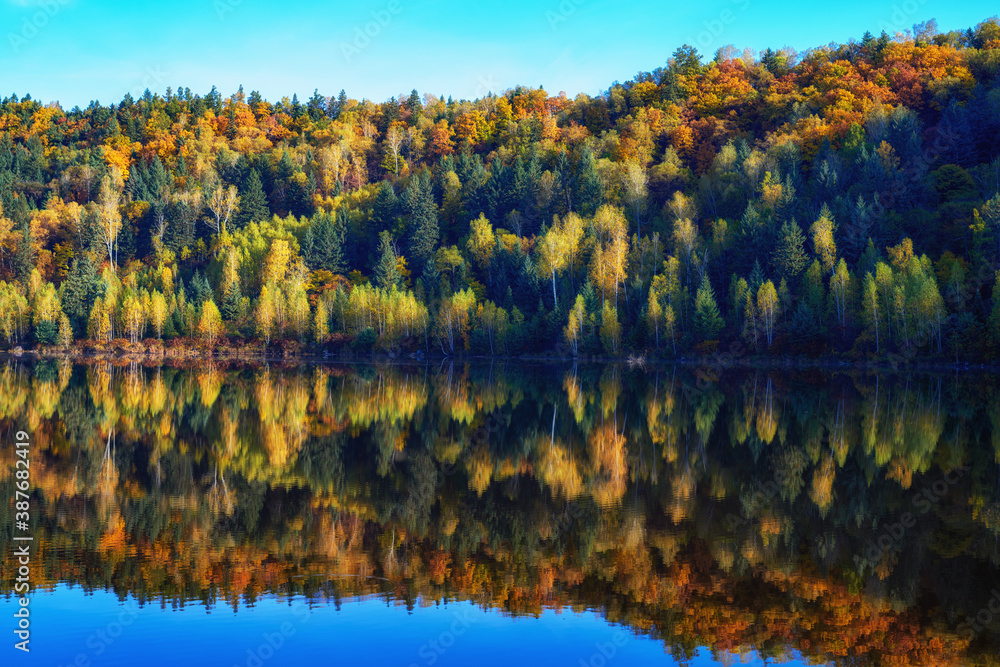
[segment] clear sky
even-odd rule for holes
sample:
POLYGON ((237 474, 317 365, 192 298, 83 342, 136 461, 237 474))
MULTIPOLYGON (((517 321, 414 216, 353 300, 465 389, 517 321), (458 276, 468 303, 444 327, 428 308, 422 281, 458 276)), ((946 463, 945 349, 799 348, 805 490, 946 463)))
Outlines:
POLYGON ((557 92, 597 94, 613 83, 661 66, 679 44, 691 43, 708 59, 723 44, 756 49, 789 46, 799 50, 860 37, 866 30, 894 32, 935 17, 941 30, 964 29, 997 12, 996 0, 845 0, 822 3, 785 0, 695 0, 686 2, 598 0, 464 0, 385 0, 341 2, 310 0, 169 0, 161 2, 94 0, 0 0, 0 94, 29 94, 44 102, 58 100, 67 108, 97 100, 105 104, 119 101, 127 91, 137 98, 147 87, 156 92, 184 85, 203 95, 214 85, 226 96, 242 85, 273 100, 296 93, 305 100, 316 89, 329 96, 344 88, 351 97, 381 101, 414 89, 463 99, 523 84, 557 92))

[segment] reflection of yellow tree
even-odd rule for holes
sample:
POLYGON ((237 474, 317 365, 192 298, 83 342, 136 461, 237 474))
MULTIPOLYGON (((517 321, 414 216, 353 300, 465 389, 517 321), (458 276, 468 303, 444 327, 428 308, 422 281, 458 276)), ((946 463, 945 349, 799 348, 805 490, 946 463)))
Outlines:
POLYGON ((485 445, 479 445, 470 451, 468 456, 466 465, 469 478, 469 487, 474 490, 479 496, 488 488, 491 482, 494 466, 493 461, 488 449, 485 445))
POLYGON ((775 412, 775 406, 772 388, 771 378, 769 376, 763 398, 757 409, 756 430, 758 437, 766 444, 770 445, 774 438, 777 431, 778 418, 775 412))
POLYGON ((549 488, 554 496, 569 498, 575 498, 581 494, 583 483, 578 463, 573 458, 572 453, 565 448, 559 439, 546 438, 542 436, 539 459, 535 468, 536 472, 543 484, 549 488))
POLYGON ((622 384, 620 375, 617 366, 610 366, 605 369, 600 378, 599 385, 602 413, 606 418, 614 413, 617 407, 619 398, 622 392, 622 384))
POLYGON ((582 424, 585 412, 585 406, 591 396, 583 390, 574 370, 573 374, 569 373, 564 377, 563 386, 566 392, 567 400, 572 411, 577 425, 582 424))
POLYGON ((832 504, 833 498, 833 485, 835 478, 835 463, 831 455, 827 454, 822 457, 820 462, 814 469, 810 494, 810 499, 817 505, 824 516, 832 504))
POLYGON ((624 494, 628 472, 625 447, 626 443, 624 434, 618 432, 617 423, 605 420, 601 425, 593 428, 588 439, 588 452, 593 468, 592 495, 598 504, 606 506, 615 503, 624 494))
POLYGON ((199 394, 201 405, 209 410, 215 403, 221 391, 223 376, 213 366, 209 365, 206 369, 197 371, 195 378, 199 388, 199 394))

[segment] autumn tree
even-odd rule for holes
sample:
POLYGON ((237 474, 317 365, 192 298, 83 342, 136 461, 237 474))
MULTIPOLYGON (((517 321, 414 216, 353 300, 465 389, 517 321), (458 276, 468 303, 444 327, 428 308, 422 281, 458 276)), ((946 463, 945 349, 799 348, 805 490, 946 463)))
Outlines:
POLYGON ((772 281, 768 280, 761 285, 756 296, 756 302, 757 310, 760 314, 764 328, 768 346, 769 348, 773 341, 775 323, 779 308, 778 296, 772 281))
POLYGON ((227 188, 220 183, 211 190, 208 200, 208 206, 212 214, 212 230, 217 234, 223 234, 230 219, 238 209, 239 199, 236 187, 231 185, 227 188))
POLYGON ((97 219, 99 236, 107 252, 108 259, 113 269, 117 269, 117 260, 118 240, 122 225, 121 213, 119 209, 121 197, 120 174, 113 170, 102 180, 97 208, 97 219))
POLYGON ((216 305, 213 300, 209 299, 203 303, 197 329, 198 334, 212 347, 216 340, 222 331, 223 327, 221 315, 216 305))
POLYGON ((567 325, 564 329, 564 337, 567 343, 571 346, 574 356, 577 356, 579 352, 579 346, 583 336, 583 329, 586 322, 587 316, 585 301, 582 295, 578 295, 573 307, 569 312, 567 325))
POLYGON ((811 230, 815 255, 820 262, 824 272, 828 274, 833 271, 837 255, 836 243, 834 237, 835 227, 833 217, 828 208, 824 205, 821 210, 820 217, 813 223, 811 230))

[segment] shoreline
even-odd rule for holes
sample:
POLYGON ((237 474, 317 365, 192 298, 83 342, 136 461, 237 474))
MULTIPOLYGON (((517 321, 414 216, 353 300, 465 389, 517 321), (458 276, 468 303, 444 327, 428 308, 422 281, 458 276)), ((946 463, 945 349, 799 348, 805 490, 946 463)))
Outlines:
POLYGON ((306 347, 275 354, 274 348, 266 351, 249 347, 236 351, 231 348, 217 348, 210 353, 203 349, 185 347, 161 348, 154 351, 128 349, 129 345, 102 350, 86 347, 0 350, 9 359, 36 360, 63 359, 82 364, 101 362, 138 363, 146 366, 165 365, 188 367, 211 362, 213 366, 308 365, 368 364, 439 365, 447 361, 478 364, 505 362, 557 364, 617 365, 642 370, 652 367, 679 366, 694 368, 801 371, 806 370, 867 372, 978 372, 983 373, 1000 372, 1000 365, 945 362, 940 361, 846 360, 833 357, 735 357, 724 355, 681 357, 675 359, 634 354, 626 356, 587 356, 533 355, 510 356, 470 355, 443 355, 439 353, 376 353, 365 355, 322 352, 306 347))

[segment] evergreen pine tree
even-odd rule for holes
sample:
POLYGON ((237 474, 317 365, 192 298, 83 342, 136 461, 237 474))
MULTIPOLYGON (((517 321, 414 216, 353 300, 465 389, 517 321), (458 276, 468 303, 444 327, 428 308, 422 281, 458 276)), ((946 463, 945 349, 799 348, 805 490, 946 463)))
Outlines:
POLYGON ((319 269, 319 259, 316 240, 317 228, 321 223, 322 218, 318 216, 307 228, 302 240, 300 249, 301 255, 307 267, 313 270, 319 269))
POLYGON ((96 298, 98 286, 96 269, 88 254, 84 253, 78 257, 73 259, 67 278, 62 289, 61 300, 63 311, 69 318, 77 336, 81 336, 85 333, 87 322, 93 303, 96 298))
POLYGON ((700 339, 705 341, 716 340, 724 324, 718 308, 712 288, 707 275, 705 275, 697 292, 695 301, 694 324, 694 332, 700 339))
POLYGON ((429 173, 425 172, 420 178, 412 180, 407 200, 410 215, 409 228, 410 240, 409 244, 410 256, 413 266, 425 266, 434 254, 439 238, 439 231, 437 213, 437 207, 433 197, 429 173))
POLYGON ((392 229, 399 214, 399 202, 392 185, 387 181, 382 181, 379 186, 373 207, 372 220, 375 224, 376 231, 380 232, 392 229))
POLYGON ((808 263, 808 258, 804 250, 804 243, 805 239, 801 229, 794 219, 785 221, 780 230, 778 243, 772 255, 772 264, 780 276, 792 279, 796 278, 806 267, 808 263))
POLYGON ((351 264, 352 257, 349 253, 349 248, 346 241, 347 237, 348 219, 346 210, 341 209, 333 220, 328 232, 320 240, 321 248, 324 254, 325 268, 334 273, 345 273, 351 264))
POLYGON ((251 169, 240 190, 240 208, 234 219, 234 225, 236 229, 242 228, 251 222, 257 222, 270 219, 271 215, 267 202, 267 198, 262 187, 260 176, 256 169, 251 169))
POLYGON ((759 261, 755 260, 754 265, 748 280, 748 285, 752 294, 756 295, 758 290, 765 280, 765 276, 759 261))
POLYGON ((401 276, 398 266, 398 257, 393 244, 391 236, 387 231, 383 231, 380 235, 380 239, 379 254, 380 258, 375 268, 374 274, 376 285, 381 288, 387 290, 394 286, 398 286, 401 280, 401 276))
POLYGON ((226 321, 234 321, 238 319, 240 314, 240 302, 243 298, 240 286, 238 280, 232 282, 224 297, 222 305, 222 315, 226 321))
POLYGON ((22 225, 20 235, 18 239, 13 259, 13 263, 14 273, 18 280, 23 282, 27 280, 31 273, 34 267, 34 252, 32 247, 33 239, 30 224, 26 223, 22 225))

